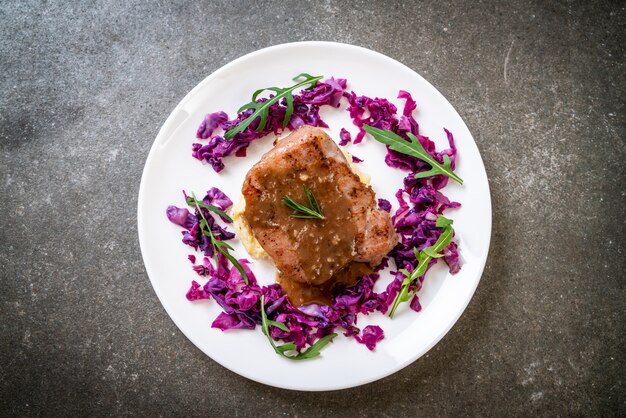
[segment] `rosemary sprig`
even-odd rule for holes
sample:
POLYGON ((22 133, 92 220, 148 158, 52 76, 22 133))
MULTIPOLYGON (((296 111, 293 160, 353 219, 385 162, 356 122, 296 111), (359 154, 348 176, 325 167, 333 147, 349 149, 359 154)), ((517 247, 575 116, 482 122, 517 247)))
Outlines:
POLYGON ((236 125, 225 133, 224 138, 228 140, 232 139, 236 134, 242 132, 256 119, 260 117, 260 122, 255 131, 260 131, 265 128, 270 106, 284 98, 286 101, 286 110, 283 122, 283 128, 285 128, 289 122, 294 111, 293 104, 293 91, 298 88, 306 86, 313 87, 324 76, 312 76, 306 73, 302 73, 292 79, 295 81, 305 78, 294 85, 286 88, 273 87, 263 88, 255 91, 252 96, 252 100, 238 109, 238 113, 251 109, 255 110, 250 116, 236 125), (259 95, 266 90, 270 90, 276 93, 275 95, 262 102, 255 101, 259 95))
POLYGON ((443 257, 440 252, 450 244, 453 234, 452 226, 453 221, 440 215, 439 215, 436 222, 437 227, 444 228, 439 238, 434 245, 427 247, 420 251, 414 248, 414 253, 418 263, 417 267, 410 273, 404 269, 399 269, 405 276, 398 294, 391 309, 389 316, 393 318, 394 314, 400 303, 408 301, 416 292, 409 295, 409 289, 411 284, 420 277, 425 274, 431 259, 443 257))
POLYGON ((273 321, 268 319, 265 310, 264 295, 261 295, 260 302, 261 306, 262 326, 262 331, 264 335, 266 335, 272 347, 276 353, 290 360, 303 360, 313 358, 319 356, 321 350, 338 334, 334 333, 330 334, 318 340, 306 350, 295 355, 287 355, 286 352, 296 350, 296 345, 293 343, 288 343, 277 346, 270 334, 269 329, 269 325, 274 326, 286 332, 290 331, 282 322, 273 321))
POLYGON ((447 154, 443 156, 444 163, 442 165, 430 155, 424 148, 416 137, 412 133, 407 132, 410 141, 407 141, 390 130, 384 130, 367 125, 363 125, 363 129, 374 137, 376 140, 389 146, 392 150, 415 157, 431 165, 431 169, 427 171, 415 174, 414 179, 423 178, 438 175, 444 175, 449 177, 463 185, 463 180, 452 171, 450 158, 447 154))
POLYGON ((317 200, 311 191, 303 184, 304 193, 308 203, 308 206, 298 203, 289 196, 285 196, 280 200, 283 204, 293 210, 294 210, 294 213, 290 215, 295 218, 308 219, 318 219, 323 220, 325 217, 321 209, 317 200))
POLYGON ((192 191, 192 196, 187 199, 187 204, 191 206, 195 206, 201 217, 202 218, 199 224, 201 232, 210 239, 213 249, 216 265, 218 264, 217 255, 217 251, 223 254, 237 269, 240 273, 246 284, 248 284, 248 277, 246 271, 236 258, 229 253, 229 250, 233 250, 233 247, 227 243, 216 238, 215 237, 205 216, 201 209, 203 207, 229 219, 231 218, 216 207, 198 201, 194 193, 192 191))

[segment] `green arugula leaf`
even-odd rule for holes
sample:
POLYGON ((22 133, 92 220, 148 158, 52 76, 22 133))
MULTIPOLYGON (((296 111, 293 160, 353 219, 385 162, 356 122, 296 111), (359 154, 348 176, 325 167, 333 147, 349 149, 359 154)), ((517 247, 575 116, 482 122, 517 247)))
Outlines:
POLYGON ((283 122, 283 130, 287 126, 293 113, 293 91, 299 88, 307 86, 312 87, 324 76, 312 76, 306 73, 301 73, 293 79, 295 81, 305 78, 294 85, 286 88, 272 87, 264 88, 257 90, 253 93, 251 102, 247 103, 240 107, 237 112, 240 113, 246 110, 254 109, 254 112, 247 118, 239 123, 224 134, 225 139, 230 140, 237 134, 244 131, 255 119, 260 118, 260 121, 256 131, 260 131, 264 129, 266 125, 270 106, 275 103, 280 102, 284 97, 286 100, 286 110, 283 122), (274 96, 262 102, 256 102, 259 95, 268 90, 274 92, 274 96))
POLYGON ((269 325, 274 326, 286 332, 289 332, 289 330, 286 326, 286 325, 280 322, 269 320, 267 320, 268 324, 269 325))
MULTIPOLYGON (((210 239, 213 250, 216 265, 218 264, 217 251, 223 254, 239 272, 244 280, 245 284, 249 284, 247 273, 243 267, 236 258, 227 251, 234 248, 227 243, 216 238, 211 230, 207 219, 201 209, 201 207, 210 206, 219 212, 223 213, 225 215, 230 219, 227 215, 220 210, 210 205, 199 202, 194 193, 192 191, 192 196, 186 200, 187 204, 195 207, 201 216, 199 224, 201 232, 210 239)), ((207 207, 208 211, 213 209, 207 207)))
POLYGON ((231 223, 233 222, 233 219, 227 214, 218 208, 212 205, 207 204, 201 201, 195 201, 197 200, 194 197, 191 196, 187 197, 186 202, 189 206, 194 206, 196 202, 197 202, 198 206, 199 206, 213 212, 217 214, 226 220, 231 223))
POLYGON ((442 228, 448 225, 452 225, 454 221, 445 217, 441 215, 438 215, 438 217, 436 221, 436 225, 438 228, 442 228))
POLYGON ((222 247, 224 247, 230 250, 233 250, 233 247, 226 242, 222 241, 216 241, 216 245, 222 247))
POLYGON ((267 337, 272 347, 276 353, 288 359, 297 361, 300 360, 310 359, 319 356, 321 350, 337 335, 336 333, 330 334, 320 339, 303 352, 293 355, 287 355, 286 352, 291 351, 296 351, 296 345, 293 343, 288 343, 277 346, 270 334, 269 330, 269 326, 275 326, 284 331, 289 331, 287 327, 282 323, 268 319, 265 310, 265 305, 264 294, 260 297, 262 325, 261 326, 263 334, 267 337))
MULTIPOLYGON (((451 225, 452 221, 440 215, 437 220, 437 225, 444 224, 442 233, 434 245, 427 247, 420 251, 414 248, 414 253, 418 262, 416 268, 408 275, 403 271, 407 277, 402 282, 401 287, 392 306, 389 316, 393 318, 397 308, 400 304, 409 300, 409 288, 413 282, 426 273, 429 264, 432 259, 443 257, 441 253, 451 242, 454 232, 451 225)), ((413 291, 411 298, 415 293, 413 291)))
POLYGON ((427 256, 428 256, 432 258, 440 258, 444 256, 443 254, 437 253, 433 251, 431 247, 427 247, 422 250, 427 256))
POLYGON ((289 351, 296 350, 296 346, 295 343, 288 343, 278 346, 274 347, 282 354, 283 354, 287 351, 289 351))
POLYGON ((317 341, 305 351, 295 356, 291 357, 291 359, 296 360, 300 360, 313 358, 318 356, 323 348, 334 338, 338 335, 335 333, 333 333, 321 338, 317 341))
MULTIPOLYGON (((217 246, 218 250, 232 263, 239 272, 244 280, 245 284, 249 284, 248 279, 247 273, 243 267, 236 258, 229 253, 228 250, 225 249, 221 246, 217 246)), ((232 251, 232 247, 229 246, 229 247, 232 251)))
POLYGON ((384 130, 368 125, 363 125, 363 129, 374 137, 378 141, 387 145, 393 150, 401 153, 413 156, 431 165, 431 170, 424 172, 417 173, 413 178, 422 178, 437 175, 444 175, 449 177, 463 185, 463 180, 454 173, 450 164, 450 159, 448 155, 443 155, 444 163, 440 164, 429 154, 428 154, 419 141, 412 133, 407 133, 410 142, 404 139, 390 130, 384 130))

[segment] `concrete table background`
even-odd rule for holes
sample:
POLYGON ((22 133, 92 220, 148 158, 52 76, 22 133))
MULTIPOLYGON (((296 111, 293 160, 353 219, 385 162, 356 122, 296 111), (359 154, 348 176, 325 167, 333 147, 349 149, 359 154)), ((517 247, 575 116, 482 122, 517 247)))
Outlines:
POLYGON ((273 4, 180 2, 147 3, 106 1, 90 4, 64 4, 15 1, 0 2, 0 380, 0 415, 201 415, 338 416, 467 415, 624 415, 625 202, 625 70, 626 12, 620 2, 435 2, 278 2, 273 4), (400 372, 370 385, 332 393, 298 393, 264 386, 235 375, 201 353, 176 328, 156 298, 143 267, 136 230, 136 200, 143 164, 157 131, 175 105, 199 81, 224 64, 257 48, 299 40, 333 40, 372 48, 405 63, 433 83, 459 111, 475 137, 487 167, 493 198, 492 247, 482 281, 469 307, 451 332, 428 354, 400 372))

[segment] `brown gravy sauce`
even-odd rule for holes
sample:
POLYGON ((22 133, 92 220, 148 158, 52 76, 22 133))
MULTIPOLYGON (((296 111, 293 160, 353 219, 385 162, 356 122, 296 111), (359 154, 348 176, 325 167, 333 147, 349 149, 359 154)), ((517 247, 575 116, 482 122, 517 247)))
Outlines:
POLYGON ((299 258, 297 262, 308 282, 298 281, 286 276, 280 271, 278 280, 294 306, 311 303, 331 304, 334 284, 341 282, 352 286, 360 276, 371 273, 373 269, 366 263, 354 262, 357 227, 351 216, 351 203, 340 191, 325 158, 304 169, 289 171, 267 170, 260 180, 262 193, 259 199, 246 203, 244 218, 251 228, 267 226, 278 227, 288 235, 299 258), (292 217, 293 211, 280 202, 286 194, 299 203, 306 205, 306 201, 303 185, 311 190, 319 203, 325 219, 300 219, 292 217))
POLYGON ((372 273, 375 270, 367 263, 355 262, 351 262, 342 270, 336 274, 328 281, 321 285, 315 285, 303 283, 283 277, 279 274, 277 281, 288 296, 293 305, 297 307, 303 305, 313 303, 328 305, 332 304, 334 286, 338 283, 343 283, 349 286, 354 285, 361 276, 372 273))

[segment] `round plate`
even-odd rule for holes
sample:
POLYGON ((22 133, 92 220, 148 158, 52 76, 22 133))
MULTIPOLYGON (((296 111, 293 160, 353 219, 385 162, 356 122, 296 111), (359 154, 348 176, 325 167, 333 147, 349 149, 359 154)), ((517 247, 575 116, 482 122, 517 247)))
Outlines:
MULTIPOLYGON (((157 295, 173 321, 194 344, 214 360, 236 373, 262 383, 282 388, 315 391, 341 389, 364 384, 384 377, 406 366, 424 354, 442 338, 457 320, 469 302, 478 284, 487 258, 491 229, 491 206, 487 177, 478 149, 467 127, 449 102, 426 80, 406 66, 377 52, 345 44, 322 42, 302 42, 275 46, 257 51, 235 60, 213 73, 192 90, 173 111, 159 132, 148 156, 141 182, 138 203, 138 229, 141 249, 147 272, 157 295), (439 150, 448 147, 443 127, 453 132, 458 149, 457 172, 464 181, 463 187, 452 182, 442 191, 450 198, 462 203, 462 208, 447 211, 446 216, 453 219, 463 265, 459 274, 451 275, 442 261, 429 270, 419 295, 423 310, 417 313, 402 305, 393 320, 379 313, 359 317, 358 327, 376 323, 384 329, 385 337, 372 352, 357 342, 340 334, 316 359, 296 362, 285 359, 275 354, 259 327, 253 331, 236 330, 224 332, 209 327, 221 308, 213 301, 188 302, 184 296, 192 280, 204 281, 191 269, 187 256, 194 250, 181 243, 181 228, 168 221, 164 213, 168 205, 185 206, 182 190, 200 195, 213 186, 218 187, 234 200, 238 199, 245 174, 273 144, 272 135, 252 143, 245 158, 229 157, 225 159, 226 169, 218 174, 191 156, 191 143, 196 142, 195 131, 206 113, 223 110, 233 117, 239 106, 249 101, 252 92, 261 87, 291 85, 293 77, 302 72, 348 79, 348 90, 371 97, 384 97, 395 103, 400 114, 404 101, 396 99, 399 90, 408 90, 419 105, 414 114, 422 133, 435 141, 439 150)), ((401 186, 405 172, 384 165, 385 147, 368 136, 360 144, 347 147, 352 154, 365 160, 358 167, 372 177, 371 184, 377 195, 392 202, 394 212, 398 206, 394 194, 401 186)), ((321 114, 330 127, 327 131, 336 141, 342 127, 356 134, 342 99, 341 109, 324 107, 321 114)), ((268 261, 256 261, 251 266, 260 284, 272 284, 276 271, 268 261)), ((390 275, 384 273, 374 289, 381 292, 390 280, 390 275)), ((235 238, 235 256, 250 258, 235 238)))

